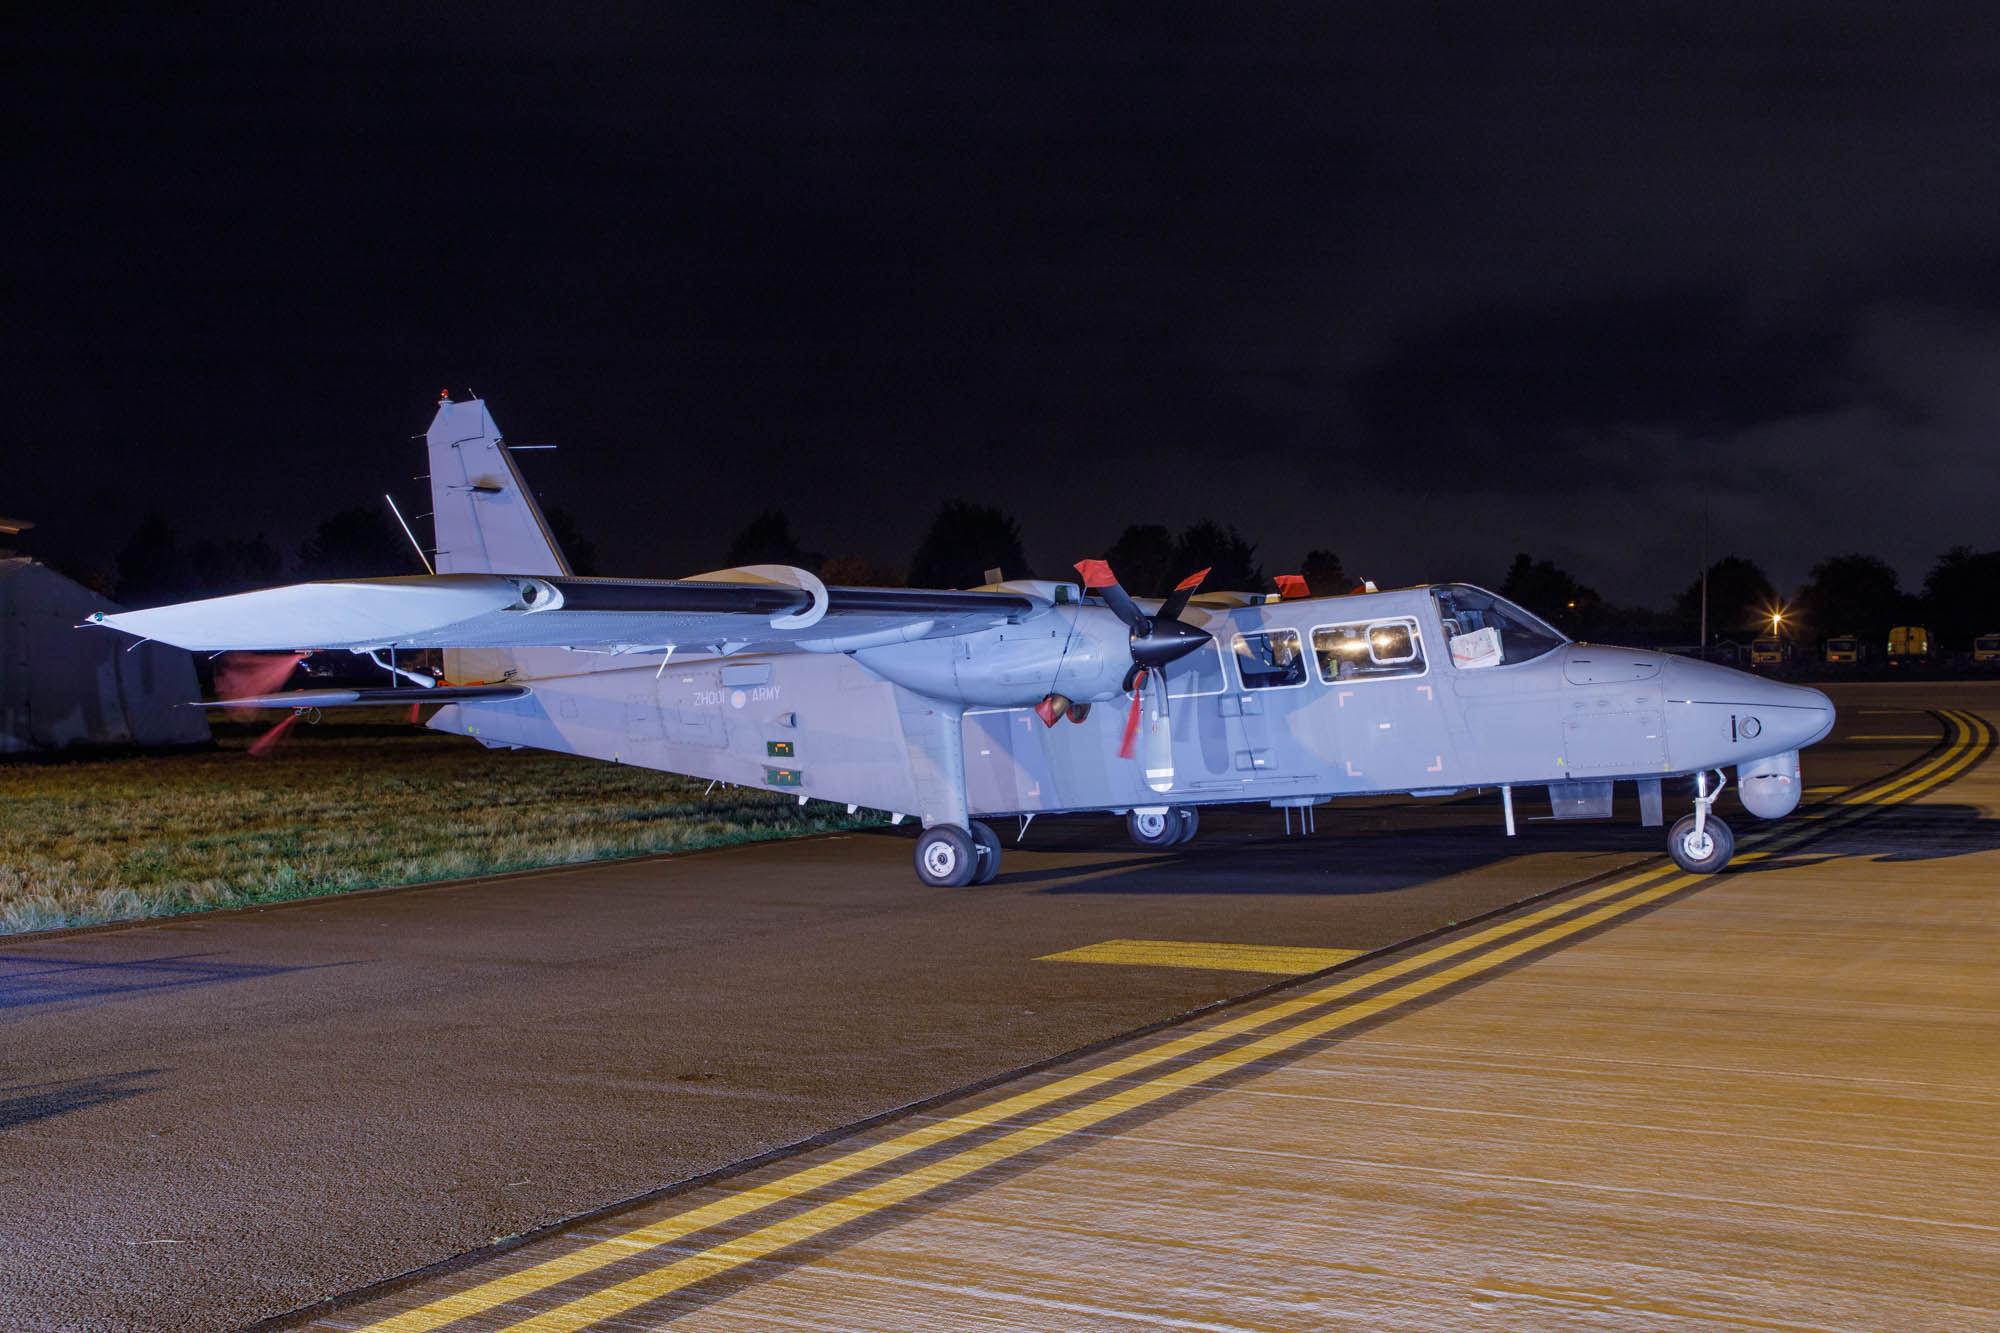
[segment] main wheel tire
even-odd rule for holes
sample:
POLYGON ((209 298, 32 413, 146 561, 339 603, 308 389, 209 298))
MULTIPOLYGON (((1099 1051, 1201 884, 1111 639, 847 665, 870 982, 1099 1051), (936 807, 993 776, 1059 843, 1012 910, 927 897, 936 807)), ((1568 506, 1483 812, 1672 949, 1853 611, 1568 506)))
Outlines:
POLYGON ((1191 807, 1176 807, 1173 812, 1178 816, 1181 827, 1176 844, 1185 844, 1192 841, 1198 831, 1199 823, 1198 808, 1191 807))
POLYGON ((1157 848, 1172 846, 1181 840, 1181 822, 1172 807, 1163 810, 1144 813, 1135 809, 1128 813, 1128 832, 1133 841, 1142 847, 1157 848))
POLYGON ((926 884, 936 887, 960 887, 971 883, 978 869, 978 858, 974 842, 968 831, 957 826, 940 824, 925 831, 917 841, 914 857, 917 873, 926 884))
POLYGON ((974 886, 990 883, 999 873, 1002 851, 1002 846, 998 835, 987 825, 979 821, 971 821, 970 831, 975 848, 977 867, 971 882, 974 886))
POLYGON ((1695 816, 1685 816, 1674 825, 1668 840, 1669 855, 1683 870, 1693 874, 1711 874, 1721 871, 1733 857, 1734 845, 1733 833, 1725 823, 1711 814, 1704 822, 1704 830, 1698 838, 1695 833, 1695 816))

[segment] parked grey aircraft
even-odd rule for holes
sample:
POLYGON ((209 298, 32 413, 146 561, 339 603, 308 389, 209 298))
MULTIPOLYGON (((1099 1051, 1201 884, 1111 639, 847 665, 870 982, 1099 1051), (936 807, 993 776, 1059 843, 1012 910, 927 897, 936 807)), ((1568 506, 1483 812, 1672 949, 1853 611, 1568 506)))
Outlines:
POLYGON ((1079 581, 1008 581, 966 591, 831 587, 801 568, 759 565, 664 581, 574 577, 483 402, 443 400, 427 435, 437 542, 433 575, 310 583, 93 618, 93 622, 194 650, 343 650, 371 654, 413 687, 289 692, 234 702, 297 709, 413 701, 441 704, 427 725, 499 747, 537 747, 920 817, 916 871, 932 885, 987 882, 999 871, 1000 840, 981 818, 1075 811, 1123 812, 1136 842, 1161 847, 1194 837, 1199 805, 1248 803, 1307 808, 1337 795, 1407 793, 1424 798, 1498 787, 1508 834, 1514 833, 1514 789, 1543 786, 1557 819, 1609 817, 1615 782, 1634 782, 1644 823, 1661 825, 1664 780, 1694 778, 1693 810, 1668 834, 1669 853, 1690 872, 1714 872, 1730 861, 1734 838, 1713 807, 1734 767, 1741 803, 1762 819, 1787 815, 1801 799, 1799 751, 1829 733, 1834 711, 1822 693, 1659 653, 1577 643, 1496 594, 1461 583, 1303 599, 1195 592, 1197 575, 1160 603, 1134 601, 1100 560, 1081 563, 1079 581), (446 685, 395 665, 395 650, 442 648, 446 685))

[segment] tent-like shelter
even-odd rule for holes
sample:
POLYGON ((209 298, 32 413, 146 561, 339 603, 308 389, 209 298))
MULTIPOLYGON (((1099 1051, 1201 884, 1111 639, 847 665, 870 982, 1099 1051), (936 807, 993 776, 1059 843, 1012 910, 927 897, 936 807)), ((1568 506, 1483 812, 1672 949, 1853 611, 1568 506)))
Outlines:
POLYGON ((186 706, 200 695, 193 664, 187 652, 151 642, 133 648, 130 638, 103 630, 75 628, 94 611, 112 609, 106 599, 29 558, 0 552, 0 754, 54 750, 70 746, 161 747, 206 743, 212 738, 201 708, 186 706))

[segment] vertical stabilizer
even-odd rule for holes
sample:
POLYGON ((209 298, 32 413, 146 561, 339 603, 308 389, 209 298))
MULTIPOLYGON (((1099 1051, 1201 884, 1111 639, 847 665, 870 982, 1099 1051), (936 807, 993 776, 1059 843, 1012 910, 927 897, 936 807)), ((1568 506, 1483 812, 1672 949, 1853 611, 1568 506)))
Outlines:
POLYGON ((526 488, 482 399, 456 402, 444 399, 427 434, 436 541, 435 566, 438 573, 479 572, 531 575, 566 575, 570 572, 533 497, 526 488))

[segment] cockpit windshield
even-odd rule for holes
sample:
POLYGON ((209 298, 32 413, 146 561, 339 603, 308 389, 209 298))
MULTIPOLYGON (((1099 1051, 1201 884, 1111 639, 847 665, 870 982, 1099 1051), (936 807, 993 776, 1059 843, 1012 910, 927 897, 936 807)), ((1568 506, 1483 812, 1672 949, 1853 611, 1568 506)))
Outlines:
POLYGON ((1437 585, 1430 589, 1437 606, 1454 663, 1462 669, 1516 664, 1538 658, 1567 642, 1563 635, 1527 611, 1501 597, 1469 584, 1437 585))

